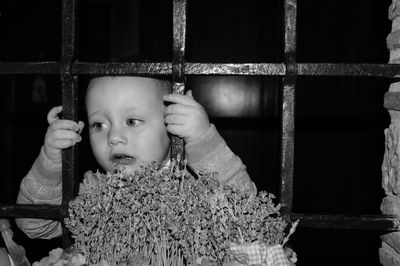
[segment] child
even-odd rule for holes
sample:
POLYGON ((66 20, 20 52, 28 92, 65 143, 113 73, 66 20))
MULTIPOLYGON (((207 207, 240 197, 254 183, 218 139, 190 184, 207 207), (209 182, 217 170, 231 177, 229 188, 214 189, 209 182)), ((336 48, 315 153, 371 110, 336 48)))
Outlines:
MULTIPOLYGON (((232 184, 255 191, 255 185, 250 179, 242 162, 229 148, 217 131, 214 125, 210 124, 207 114, 201 105, 193 99, 191 90, 186 95, 170 94, 172 85, 169 81, 152 78, 132 76, 105 76, 93 78, 89 83, 86 98, 86 108, 88 116, 90 144, 97 161, 105 171, 113 171, 117 165, 123 165, 128 174, 147 162, 159 161, 168 166, 170 158, 170 134, 177 135, 185 140, 185 152, 189 167, 195 172, 202 171, 218 172, 220 179, 232 184)), ((61 204, 61 151, 81 141, 80 133, 84 125, 81 121, 77 123, 73 121, 59 119, 58 115, 63 109, 59 106, 50 110, 47 119, 49 124, 44 143, 39 155, 28 174, 22 181, 17 202, 23 204, 61 204)), ((61 223, 56 221, 37 219, 16 219, 18 225, 30 238, 52 238, 61 235, 61 223)))

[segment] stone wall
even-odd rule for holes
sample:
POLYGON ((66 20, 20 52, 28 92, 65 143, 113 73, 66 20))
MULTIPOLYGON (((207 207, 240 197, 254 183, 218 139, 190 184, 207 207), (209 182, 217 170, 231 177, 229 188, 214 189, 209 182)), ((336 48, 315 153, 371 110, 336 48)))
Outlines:
MULTIPOLYGON (((382 185, 386 195, 381 204, 381 210, 383 214, 396 215, 400 215, 400 82, 390 84, 389 90, 385 95, 384 106, 387 108, 391 118, 391 124, 385 131, 385 152, 382 167, 382 185)), ((392 20, 392 29, 387 38, 387 46, 390 52, 390 56, 389 63, 400 63, 400 0, 393 0, 389 8, 389 19, 392 20)), ((381 236, 382 242, 382 246, 379 250, 380 261, 384 266, 400 265, 400 232, 392 232, 381 236)))

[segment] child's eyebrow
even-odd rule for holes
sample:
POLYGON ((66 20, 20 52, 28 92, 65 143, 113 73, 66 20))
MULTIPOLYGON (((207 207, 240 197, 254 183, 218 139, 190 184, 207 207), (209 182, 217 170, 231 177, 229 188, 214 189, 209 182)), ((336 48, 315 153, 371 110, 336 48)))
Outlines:
POLYGON ((92 117, 100 114, 101 116, 102 112, 100 111, 95 111, 91 113, 88 113, 88 118, 91 118, 92 117))
POLYGON ((128 108, 124 108, 124 112, 128 114, 131 113, 143 115, 148 113, 148 111, 147 110, 143 110, 135 107, 126 107, 128 108))
MULTIPOLYGON (((128 108, 123 108, 123 114, 128 115, 141 115, 141 116, 145 115, 149 113, 148 111, 139 109, 140 108, 132 107, 126 107, 128 108)), ((97 110, 87 114, 89 119, 93 117, 98 115, 100 116, 105 115, 101 110, 97 110)))

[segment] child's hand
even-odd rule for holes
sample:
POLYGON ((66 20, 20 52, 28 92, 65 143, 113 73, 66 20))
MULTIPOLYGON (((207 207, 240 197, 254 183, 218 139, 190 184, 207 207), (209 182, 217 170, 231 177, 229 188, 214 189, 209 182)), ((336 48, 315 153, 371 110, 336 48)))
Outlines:
POLYGON ((58 106, 51 109, 48 114, 47 118, 49 125, 45 136, 44 149, 44 153, 49 159, 55 163, 61 163, 62 157, 61 150, 68 148, 76 144, 76 142, 80 142, 82 138, 79 134, 80 134, 85 124, 80 120, 79 123, 69 120, 65 120, 59 119, 58 115, 62 112, 62 106, 58 106))
POLYGON ((208 116, 205 110, 198 102, 194 100, 191 89, 189 90, 186 95, 174 94, 165 95, 163 100, 173 103, 167 107, 165 113, 165 122, 167 125, 167 129, 170 133, 178 136, 184 139, 186 143, 190 143, 198 138, 203 134, 210 128, 210 124, 208 116))

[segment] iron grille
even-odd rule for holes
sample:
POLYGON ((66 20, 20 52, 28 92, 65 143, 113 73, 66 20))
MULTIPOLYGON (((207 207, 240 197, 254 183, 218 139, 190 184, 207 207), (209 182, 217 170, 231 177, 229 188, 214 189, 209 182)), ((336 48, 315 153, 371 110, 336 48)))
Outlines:
MULTIPOLYGON (((318 214, 312 215, 292 212, 293 198, 293 173, 295 138, 295 92, 297 76, 352 76, 395 77, 400 71, 400 65, 390 64, 365 64, 297 63, 296 58, 296 34, 297 0, 284 0, 284 63, 198 63, 185 61, 185 47, 187 0, 173 0, 173 62, 127 63, 103 63, 79 62, 76 56, 76 37, 78 0, 62 0, 62 47, 61 60, 54 62, 0 62, 0 74, 59 74, 61 79, 63 112, 65 118, 77 121, 78 97, 78 79, 80 75, 91 74, 102 74, 125 75, 133 74, 160 75, 172 75, 174 92, 183 93, 185 85, 185 75, 208 75, 281 76, 283 80, 282 96, 281 129, 281 179, 280 200, 282 204, 284 213, 288 219, 300 219, 300 226, 318 228, 381 230, 389 231, 400 229, 399 219, 393 216, 381 215, 326 215, 318 214)), ((0 204, 0 217, 50 218, 62 221, 68 214, 68 203, 76 195, 78 182, 78 147, 73 147, 63 151, 62 169, 63 200, 61 206, 41 205, 12 205, 0 204)), ((172 144, 172 153, 175 158, 179 156, 184 157, 182 139, 174 138, 172 144)), ((68 230, 63 226, 63 244, 66 248, 72 243, 68 230)))

